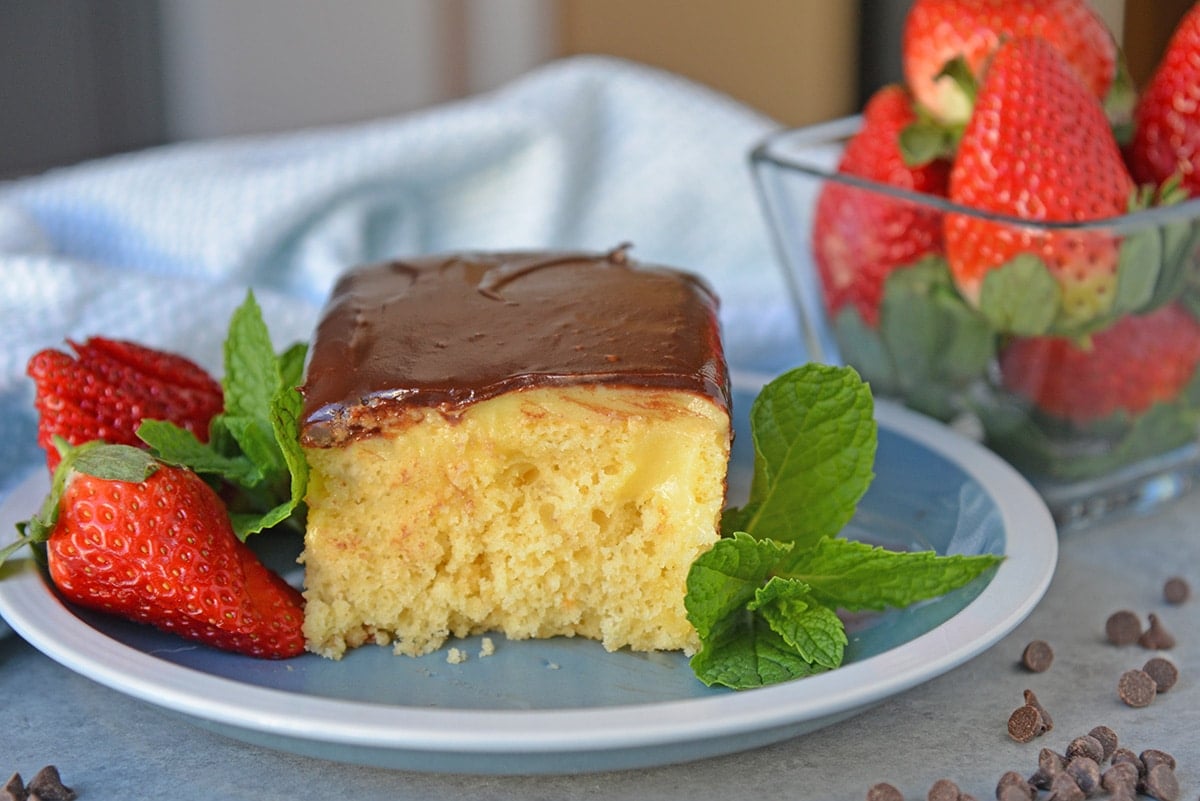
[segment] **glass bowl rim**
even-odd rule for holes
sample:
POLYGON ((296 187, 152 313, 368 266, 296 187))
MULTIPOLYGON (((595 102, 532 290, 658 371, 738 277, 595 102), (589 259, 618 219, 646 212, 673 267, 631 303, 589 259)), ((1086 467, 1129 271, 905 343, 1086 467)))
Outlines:
POLYGON ((915 191, 844 173, 829 170, 804 161, 783 151, 785 143, 802 143, 812 146, 835 145, 850 137, 862 126, 862 115, 853 115, 808 126, 776 129, 765 136, 750 150, 749 159, 758 179, 765 182, 764 172, 773 168, 801 173, 815 179, 852 186, 941 211, 1031 229, 1074 231, 1102 230, 1110 234, 1125 234, 1149 227, 1157 227, 1176 222, 1193 222, 1200 218, 1200 195, 1170 205, 1156 206, 1112 217, 1083 221, 1059 221, 1037 220, 985 211, 958 203, 941 196, 915 191))

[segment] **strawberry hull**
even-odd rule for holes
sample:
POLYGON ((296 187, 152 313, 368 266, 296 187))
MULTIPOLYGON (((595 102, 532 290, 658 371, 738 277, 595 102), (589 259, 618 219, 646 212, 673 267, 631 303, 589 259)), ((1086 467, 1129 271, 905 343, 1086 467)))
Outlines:
POLYGON ((1200 475, 1200 379, 1196 376, 1200 347, 1190 348, 1192 327, 1200 334, 1200 199, 1159 206, 1090 223, 1040 223, 980 211, 940 198, 836 173, 840 150, 861 124, 856 117, 770 135, 751 153, 751 165, 793 299, 807 350, 796 359, 851 364, 871 383, 873 392, 945 421, 970 420, 990 447, 1019 468, 1044 495, 1062 525, 1073 525, 1179 494, 1200 475), (917 218, 939 214, 950 225, 970 225, 1012 248, 1013 255, 966 287, 954 275, 945 253, 929 253, 889 271, 873 314, 863 314, 857 304, 835 304, 817 266, 814 221, 819 197, 835 190, 863 198, 873 209, 886 202, 917 218), (1103 286, 1084 303, 1062 280, 1064 251, 1092 264, 1107 264, 1103 286))

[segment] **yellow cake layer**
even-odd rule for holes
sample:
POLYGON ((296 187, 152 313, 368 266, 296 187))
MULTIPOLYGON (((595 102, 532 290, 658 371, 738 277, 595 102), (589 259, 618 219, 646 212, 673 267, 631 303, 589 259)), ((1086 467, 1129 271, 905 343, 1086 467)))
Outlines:
POLYGON ((334 658, 365 642, 393 643, 396 653, 419 655, 440 647, 448 637, 499 631, 514 639, 577 635, 601 640, 607 649, 693 649, 698 644, 683 605, 687 571, 694 558, 716 541, 730 445, 729 419, 724 410, 707 398, 684 392, 587 386, 516 391, 469 406, 452 419, 432 409, 411 408, 379 434, 338 447, 305 449, 311 466, 305 551, 307 605, 304 628, 310 650, 334 658))

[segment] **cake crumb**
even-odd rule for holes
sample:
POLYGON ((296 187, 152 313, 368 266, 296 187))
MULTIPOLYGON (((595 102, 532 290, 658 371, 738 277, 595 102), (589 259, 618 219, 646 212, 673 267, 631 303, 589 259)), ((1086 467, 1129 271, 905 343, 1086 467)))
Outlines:
POLYGON ((546 661, 546 668, 550 670, 557 670, 561 668, 556 662, 546 661))
POLYGON ((495 645, 493 641, 490 637, 482 637, 479 655, 480 658, 484 658, 493 655, 495 652, 495 645))
POLYGON ((465 662, 469 658, 466 652, 455 647, 452 647, 448 649, 446 660, 448 664, 460 664, 465 662))

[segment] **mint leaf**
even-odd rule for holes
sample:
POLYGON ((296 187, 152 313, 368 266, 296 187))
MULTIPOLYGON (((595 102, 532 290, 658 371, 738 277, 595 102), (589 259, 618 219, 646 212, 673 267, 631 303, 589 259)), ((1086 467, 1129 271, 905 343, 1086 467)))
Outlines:
POLYGON ((791 549, 791 545, 770 540, 757 540, 741 531, 731 537, 720 540, 709 550, 699 556, 690 567, 686 582, 685 606, 689 620, 703 639, 708 637, 721 621, 743 608, 755 598, 755 594, 791 549))
POLYGON ((780 566, 780 574, 803 582, 811 589, 812 597, 822 604, 853 611, 882 609, 889 606, 901 608, 921 600, 937 597, 966 584, 1001 561, 1001 557, 989 554, 968 556, 962 555, 942 556, 933 551, 896 552, 861 542, 827 537, 809 549, 791 552, 788 564, 780 566))
POLYGON ((771 577, 766 584, 755 593, 755 599, 746 607, 751 611, 757 611, 774 631, 780 635, 805 661, 830 670, 842 664, 844 649, 848 641, 843 623, 833 610, 816 601, 808 585, 794 578, 783 578, 777 575, 771 577))
POLYGON ((224 344, 224 414, 229 417, 264 418, 272 397, 281 381, 279 364, 258 304, 251 291, 243 303, 232 315, 228 334, 224 344))
POLYGON ((760 617, 750 613, 739 613, 726 618, 722 625, 705 644, 702 650, 693 656, 690 663, 697 678, 709 686, 718 684, 735 689, 746 689, 773 684, 822 672, 824 668, 808 662, 760 617))
MULTIPOLYGON (((272 427, 289 475, 289 498, 276 510, 291 514, 293 510, 302 508, 308 485, 309 469, 305 455, 299 441, 299 421, 303 407, 303 397, 294 384, 299 382, 297 376, 297 382, 283 384, 272 399, 270 411, 272 427)), ((298 363, 303 366, 303 349, 298 363)), ((263 525, 268 528, 275 523, 263 525)), ((288 370, 281 370, 286 376, 288 370)))
POLYGON ((137 432, 161 460, 205 474, 220 484, 236 534, 244 540, 248 535, 286 522, 301 525, 304 515, 303 500, 307 489, 308 467, 299 440, 299 420, 304 402, 297 388, 302 379, 307 346, 298 342, 276 356, 261 310, 251 291, 233 315, 225 342, 224 411, 211 422, 208 443, 202 443, 190 433, 165 421, 145 421, 137 432))
POLYGON ((745 507, 725 513, 722 521, 723 531, 741 530, 755 537, 807 544, 837 532, 847 523, 871 481, 876 442, 873 400, 869 389, 852 368, 808 364, 783 374, 764 387, 751 408, 752 437, 756 455, 749 500, 745 507))
POLYGON ((294 389, 302 383, 306 356, 308 349, 307 343, 298 342, 293 344, 279 355, 278 362, 280 377, 280 387, 286 389, 294 389))
POLYGON ((298 440, 302 399, 296 387, 301 382, 307 346, 301 343, 294 344, 277 356, 253 293, 248 293, 246 300, 234 313, 225 345, 225 412, 220 421, 220 428, 262 475, 261 483, 247 486, 240 503, 231 503, 231 516, 236 534, 242 538, 285 521, 301 508, 307 485, 308 467, 298 440))
POLYGON ((167 421, 147 420, 139 425, 137 432, 138 437, 148 444, 161 461, 178 466, 187 467, 201 474, 214 476, 244 486, 252 486, 262 481, 262 474, 248 458, 240 454, 228 456, 214 448, 211 444, 200 442, 193 433, 167 421))
POLYGON ((261 416, 223 416, 222 423, 236 444, 237 448, 258 471, 262 481, 272 485, 277 483, 287 468, 279 445, 276 441, 273 427, 269 417, 269 405, 261 411, 261 416))

